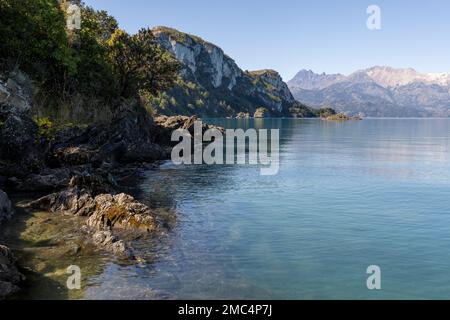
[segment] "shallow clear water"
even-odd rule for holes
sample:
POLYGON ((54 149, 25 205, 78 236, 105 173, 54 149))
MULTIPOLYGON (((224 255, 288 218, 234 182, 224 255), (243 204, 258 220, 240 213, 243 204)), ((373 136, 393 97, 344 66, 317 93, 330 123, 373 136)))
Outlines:
POLYGON ((316 120, 223 120, 211 119, 207 122, 231 128, 239 127, 281 128, 280 171, 277 176, 261 176, 258 166, 174 166, 167 162, 161 170, 148 172, 140 197, 157 206, 176 209, 179 214, 177 225, 158 246, 155 262, 147 265, 129 266, 107 265, 103 273, 90 281, 94 284, 86 290, 86 298, 146 298, 149 289, 169 298, 255 299, 367 299, 450 298, 450 119, 371 119, 339 123, 316 120), (379 265, 382 271, 382 291, 368 291, 366 268, 371 265, 379 265))

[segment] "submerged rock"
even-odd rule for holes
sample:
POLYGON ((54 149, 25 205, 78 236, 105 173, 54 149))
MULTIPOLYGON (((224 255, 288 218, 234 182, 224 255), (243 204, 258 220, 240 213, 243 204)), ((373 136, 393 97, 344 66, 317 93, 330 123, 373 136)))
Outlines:
POLYGON ((127 247, 127 246, 123 240, 119 240, 119 238, 113 235, 111 231, 101 230, 103 231, 96 231, 92 236, 93 243, 107 251, 119 256, 123 256, 124 255, 130 258, 133 256, 131 249, 127 247))

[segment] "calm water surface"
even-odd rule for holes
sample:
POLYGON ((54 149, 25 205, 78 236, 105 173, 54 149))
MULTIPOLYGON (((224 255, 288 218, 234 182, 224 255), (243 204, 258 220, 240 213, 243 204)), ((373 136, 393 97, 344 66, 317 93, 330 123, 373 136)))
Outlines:
POLYGON ((136 266, 121 266, 109 263, 102 274, 93 278, 85 298, 142 298, 149 289, 167 298, 256 299, 367 299, 450 298, 450 119, 369 119, 359 122, 338 123, 315 120, 229 120, 209 119, 210 123, 232 128, 280 128, 280 173, 275 176, 260 176, 259 168, 254 166, 187 166, 177 167, 167 162, 160 171, 150 171, 141 186, 141 198, 155 206, 175 209, 179 215, 177 224, 167 237, 157 244, 155 263, 136 266), (369 291, 366 286, 366 270, 369 265, 379 265, 382 270, 382 291, 369 291))

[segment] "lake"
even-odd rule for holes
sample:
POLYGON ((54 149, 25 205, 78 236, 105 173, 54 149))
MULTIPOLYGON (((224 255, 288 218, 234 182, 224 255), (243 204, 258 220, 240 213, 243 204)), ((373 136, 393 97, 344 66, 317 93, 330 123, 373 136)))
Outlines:
POLYGON ((151 290, 166 298, 195 299, 414 299, 450 298, 450 119, 367 119, 363 121, 331 122, 309 119, 273 119, 237 120, 209 119, 208 123, 231 128, 280 128, 280 172, 274 176, 261 176, 258 166, 175 166, 168 162, 159 170, 149 171, 140 187, 139 197, 156 207, 169 208, 179 213, 176 225, 156 247, 154 262, 143 265, 123 266, 109 262, 102 273, 90 279, 84 298, 143 298, 143 292, 151 290), (366 269, 374 264, 381 268, 382 290, 368 291, 366 269))

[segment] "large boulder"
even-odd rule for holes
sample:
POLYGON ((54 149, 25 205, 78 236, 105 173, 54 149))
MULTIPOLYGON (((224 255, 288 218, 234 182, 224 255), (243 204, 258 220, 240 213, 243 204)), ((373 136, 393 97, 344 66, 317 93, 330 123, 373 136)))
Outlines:
POLYGON ((111 231, 107 230, 97 230, 92 236, 93 243, 99 247, 118 256, 125 256, 129 258, 133 257, 132 249, 128 247, 124 241, 119 239, 118 237, 113 235, 111 231))
POLYGON ((101 167, 105 165, 114 167, 118 167, 122 164, 150 162, 168 159, 170 155, 170 150, 160 145, 157 136, 160 132, 158 128, 154 123, 152 118, 141 108, 135 107, 135 110, 124 110, 115 117, 111 123, 107 124, 98 124, 92 125, 86 128, 71 128, 58 132, 52 144, 50 153, 48 157, 48 163, 54 167, 82 165, 90 164, 96 167, 101 167))
POLYGON ((8 197, 7 194, 0 190, 0 225, 5 221, 11 218, 14 213, 14 211, 11 202, 8 197))
POLYGON ((15 264, 15 259, 9 248, 0 244, 0 300, 3 300, 18 292, 20 290, 18 286, 25 278, 18 270, 15 264))

